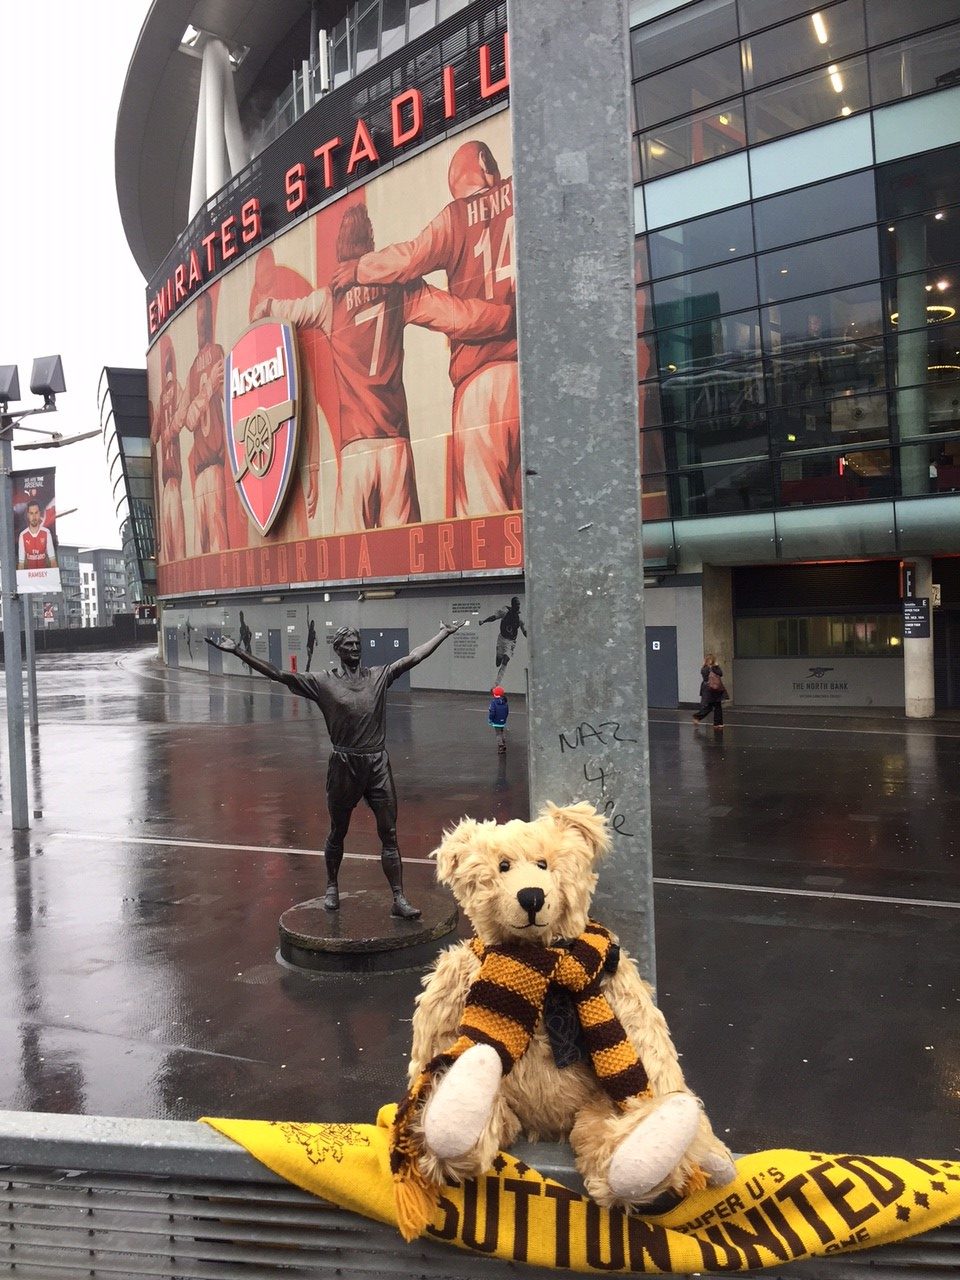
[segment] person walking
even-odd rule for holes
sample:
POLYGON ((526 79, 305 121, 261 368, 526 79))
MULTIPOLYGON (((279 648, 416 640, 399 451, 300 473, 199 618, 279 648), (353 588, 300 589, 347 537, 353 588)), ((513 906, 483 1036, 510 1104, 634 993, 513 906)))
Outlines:
POLYGON ((724 727, 723 712, 723 701, 728 695, 723 682, 723 673, 716 661, 716 656, 710 653, 705 655, 701 671, 700 710, 692 716, 697 723, 702 722, 712 710, 713 714, 713 727, 715 732, 722 732, 724 727))
POLYGON ((504 689, 500 686, 494 686, 491 691, 491 699, 488 711, 488 723, 495 731, 497 739, 497 746, 498 754, 502 755, 506 753, 505 729, 509 711, 508 701, 504 689))

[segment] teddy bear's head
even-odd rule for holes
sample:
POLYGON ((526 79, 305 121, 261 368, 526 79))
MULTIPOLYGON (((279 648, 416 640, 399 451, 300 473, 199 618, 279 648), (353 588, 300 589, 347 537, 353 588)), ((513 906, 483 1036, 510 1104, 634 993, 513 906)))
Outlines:
POLYGON ((519 941, 550 946, 556 939, 577 937, 584 930, 597 877, 595 867, 611 845, 606 820, 589 802, 563 807, 548 803, 534 821, 513 820, 501 825, 492 820, 478 822, 467 817, 448 833, 436 852, 438 880, 449 887, 480 938, 486 945, 519 941))

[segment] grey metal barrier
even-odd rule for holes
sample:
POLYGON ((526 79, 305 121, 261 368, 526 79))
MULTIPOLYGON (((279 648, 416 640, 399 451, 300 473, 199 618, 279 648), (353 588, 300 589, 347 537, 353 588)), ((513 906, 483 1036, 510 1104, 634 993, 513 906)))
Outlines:
MULTIPOLYGON (((0 1111, 0 1275, 27 1280, 73 1280, 80 1276, 130 1280, 164 1276, 168 1280, 322 1280, 336 1276, 381 1279, 394 1274, 428 1280, 507 1280, 557 1280, 558 1274, 461 1251, 430 1240, 405 1245, 393 1229, 346 1212, 281 1180, 225 1137, 201 1124, 0 1111)), ((815 1260, 751 1274, 800 1280, 910 1280, 914 1277, 960 1277, 960 1227, 959 1223, 881 1250, 815 1260)), ((568 1148, 542 1144, 521 1148, 522 1158, 545 1174, 575 1186, 568 1148)))

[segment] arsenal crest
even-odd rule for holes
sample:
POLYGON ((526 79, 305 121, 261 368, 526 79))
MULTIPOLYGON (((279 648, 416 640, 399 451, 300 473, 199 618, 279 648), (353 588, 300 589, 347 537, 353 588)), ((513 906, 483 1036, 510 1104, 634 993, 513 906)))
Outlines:
POLYGON ((236 341, 226 359, 224 383, 226 437, 234 480, 247 511, 262 535, 269 531, 281 510, 294 469, 299 440, 298 375, 295 340, 289 325, 268 319, 254 324, 236 341))

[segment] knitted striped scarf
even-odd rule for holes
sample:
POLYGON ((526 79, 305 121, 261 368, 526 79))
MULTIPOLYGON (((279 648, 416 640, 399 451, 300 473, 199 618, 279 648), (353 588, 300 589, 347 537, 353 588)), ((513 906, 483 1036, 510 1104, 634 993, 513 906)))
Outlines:
POLYGON ((484 1044, 495 1048, 507 1076, 526 1051, 540 1019, 551 985, 568 992, 573 1001, 585 1045, 598 1080, 610 1098, 621 1110, 632 1097, 649 1096, 648 1075, 601 989, 603 974, 615 970, 620 948, 603 926, 591 920, 583 933, 568 945, 549 947, 518 943, 485 947, 477 938, 470 943, 482 964, 469 989, 456 1042, 431 1060, 413 1083, 398 1108, 392 1132, 390 1161, 400 1230, 406 1240, 415 1239, 430 1221, 436 1196, 417 1166, 419 1152, 413 1123, 423 1105, 426 1093, 438 1071, 448 1068, 468 1047, 484 1044))

